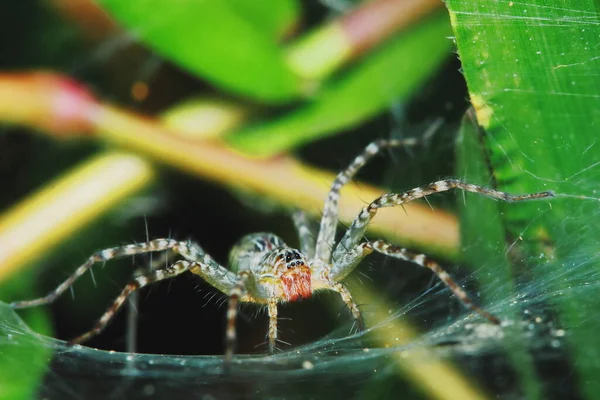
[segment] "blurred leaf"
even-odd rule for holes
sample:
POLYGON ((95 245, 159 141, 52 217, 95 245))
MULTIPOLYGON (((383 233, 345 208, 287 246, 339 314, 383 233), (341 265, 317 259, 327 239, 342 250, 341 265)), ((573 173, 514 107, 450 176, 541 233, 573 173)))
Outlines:
POLYGON ((300 6, 296 0, 279 0, 275 1, 267 0, 225 0, 231 5, 231 9, 235 10, 239 16, 245 19, 258 29, 275 39, 280 39, 291 32, 299 22, 300 16, 300 6))
MULTIPOLYGON (((568 0, 558 3, 546 0, 535 0, 524 3, 509 1, 465 0, 448 0, 448 5, 469 90, 480 123, 487 131, 485 142, 492 170, 500 189, 512 192, 527 192, 550 189, 559 193, 559 198, 551 202, 551 210, 541 202, 534 202, 517 207, 500 204, 505 234, 510 241, 524 238, 519 259, 527 262, 526 273, 519 276, 521 282, 532 280, 536 289, 553 293, 552 302, 556 307, 555 323, 566 330, 570 349, 570 364, 575 368, 582 395, 589 399, 600 398, 600 348, 597 337, 600 296, 597 290, 588 290, 589 286, 598 283, 597 271, 600 266, 597 253, 600 225, 589 220, 600 212, 596 193, 600 180, 600 146, 596 146, 600 116, 600 85, 598 40, 600 36, 600 18, 594 1, 568 0)), ((556 377, 558 382, 567 377, 556 377)))
POLYGON ((312 102, 274 121, 261 123, 234 133, 226 137, 230 144, 243 151, 258 156, 269 156, 286 151, 322 137, 331 135, 345 128, 356 125, 382 111, 393 102, 410 95, 431 75, 450 52, 451 42, 446 38, 452 34, 445 14, 439 13, 410 30, 393 38, 338 80, 323 88, 312 102))
MULTIPOLYGON (((266 2, 251 6, 246 6, 247 16, 242 17, 241 12, 234 7, 236 0, 224 1, 197 1, 133 0, 129 1, 111 0, 97 0, 103 7, 122 23, 129 33, 146 44, 158 53, 191 72, 207 79, 222 88, 267 102, 278 102, 293 99, 302 93, 301 81, 288 67, 273 35, 273 30, 280 27, 274 25, 275 13, 258 24, 258 16, 267 6, 266 2)), ((280 5, 273 8, 282 18, 289 13, 285 5, 280 5)), ((289 15, 282 24, 288 23, 289 15)))

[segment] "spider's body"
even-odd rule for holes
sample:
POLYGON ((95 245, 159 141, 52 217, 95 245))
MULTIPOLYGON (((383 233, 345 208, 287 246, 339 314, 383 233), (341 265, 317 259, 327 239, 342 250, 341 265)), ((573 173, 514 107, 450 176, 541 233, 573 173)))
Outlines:
POLYGON ((318 273, 313 275, 307 259, 300 251, 289 247, 278 237, 271 233, 256 233, 244 236, 233 248, 230 253, 230 260, 229 269, 233 272, 247 271, 257 278, 252 285, 248 285, 247 293, 239 299, 243 302, 253 302, 267 304, 268 300, 274 298, 280 301, 294 301, 312 296, 313 288, 323 286, 318 273))
POLYGON ((398 206, 437 193, 457 189, 482 195, 498 200, 512 202, 553 197, 553 192, 514 195, 453 179, 442 180, 400 193, 383 194, 362 209, 336 246, 335 236, 338 220, 338 206, 341 189, 369 159, 385 148, 402 145, 414 145, 416 140, 374 141, 344 170, 339 173, 333 182, 326 200, 318 234, 314 233, 304 212, 297 212, 293 215, 299 238, 299 250, 287 246, 280 238, 270 233, 258 233, 245 236, 231 251, 229 269, 214 261, 198 244, 170 239, 160 239, 102 250, 95 253, 66 280, 44 298, 12 303, 15 309, 51 303, 96 263, 149 252, 166 252, 178 255, 180 260, 159 269, 143 270, 134 277, 92 329, 71 341, 76 344, 85 341, 103 330, 131 293, 154 282, 174 277, 188 271, 200 276, 215 288, 229 296, 226 336, 226 361, 231 359, 236 338, 235 323, 239 301, 266 305, 269 317, 269 350, 274 353, 277 336, 277 318, 278 304, 310 297, 314 291, 326 289, 338 292, 362 330, 362 319, 360 311, 343 281, 367 255, 375 251, 388 256, 409 261, 434 272, 465 305, 493 323, 500 323, 496 317, 474 305, 466 294, 436 262, 423 255, 392 245, 381 240, 364 241, 364 234, 368 225, 380 208, 398 206))

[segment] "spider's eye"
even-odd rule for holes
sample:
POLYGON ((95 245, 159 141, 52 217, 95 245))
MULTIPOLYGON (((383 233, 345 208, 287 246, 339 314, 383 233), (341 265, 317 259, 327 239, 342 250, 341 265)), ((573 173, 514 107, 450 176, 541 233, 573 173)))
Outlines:
POLYGON ((290 253, 286 253, 286 260, 285 258, 286 263, 289 263, 292 259, 292 254, 290 253))

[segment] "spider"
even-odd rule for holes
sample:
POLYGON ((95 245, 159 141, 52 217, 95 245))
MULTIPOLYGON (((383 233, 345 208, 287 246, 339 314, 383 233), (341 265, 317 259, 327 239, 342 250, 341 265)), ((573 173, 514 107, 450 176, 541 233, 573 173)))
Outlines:
POLYGON ((91 330, 71 340, 71 344, 82 343, 101 332, 132 293, 152 283, 177 276, 187 271, 196 274, 229 297, 227 314, 225 359, 226 365, 231 361, 236 343, 235 325, 239 302, 257 303, 267 307, 269 320, 268 329, 269 352, 274 353, 278 334, 277 325, 278 304, 308 298, 317 290, 332 290, 339 294, 357 322, 359 331, 364 328, 360 310, 343 281, 367 255, 375 251, 391 257, 409 261, 434 272, 464 305, 494 324, 501 323, 498 318, 475 305, 464 291, 438 263, 428 257, 388 243, 382 240, 363 241, 365 230, 380 208, 398 206, 429 195, 456 189, 479 194, 498 200, 513 202, 554 197, 551 191, 520 195, 515 195, 453 179, 441 180, 400 193, 386 193, 364 207, 336 245, 335 237, 338 220, 338 206, 341 188, 373 157, 385 148, 415 145, 416 139, 399 140, 378 140, 371 143, 333 181, 325 203, 317 238, 312 232, 307 215, 300 211, 294 213, 293 218, 299 237, 300 249, 291 248, 273 233, 255 233, 244 237, 231 249, 229 268, 220 265, 196 243, 163 238, 101 250, 93 254, 62 283, 47 295, 33 300, 15 302, 10 305, 16 309, 49 304, 53 302, 96 263, 103 263, 110 260, 149 252, 168 252, 177 254, 182 259, 156 269, 138 271, 91 330))

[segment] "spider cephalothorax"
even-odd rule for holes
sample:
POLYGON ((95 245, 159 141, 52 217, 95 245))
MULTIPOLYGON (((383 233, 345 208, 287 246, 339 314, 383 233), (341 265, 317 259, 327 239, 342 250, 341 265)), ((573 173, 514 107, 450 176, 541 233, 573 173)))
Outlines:
POLYGON ((318 235, 311 228, 304 212, 294 212, 294 220, 299 236, 300 250, 290 248, 276 235, 269 233, 258 233, 245 236, 231 250, 229 269, 217 263, 199 246, 191 242, 183 242, 170 239, 160 239, 102 250, 94 254, 66 280, 44 298, 12 303, 14 309, 51 303, 96 263, 142 253, 166 251, 179 255, 182 259, 166 267, 142 271, 134 277, 92 329, 72 341, 78 344, 101 332, 132 292, 154 282, 174 277, 187 271, 197 274, 217 289, 229 296, 226 337, 226 361, 231 359, 236 338, 235 323, 239 302, 266 304, 269 317, 269 349, 273 353, 277 339, 277 318, 278 304, 310 297, 315 290, 332 290, 339 294, 362 329, 361 312, 343 281, 364 258, 374 251, 393 257, 409 261, 433 271, 465 305, 493 323, 500 323, 496 317, 474 305, 466 294, 436 262, 423 255, 392 245, 381 240, 363 241, 365 230, 380 208, 398 206, 436 193, 459 189, 503 201, 512 202, 553 197, 553 192, 514 195, 454 179, 442 180, 401 193, 386 193, 362 209, 339 242, 335 244, 335 236, 338 220, 338 205, 341 189, 367 161, 385 147, 416 144, 414 139, 373 142, 344 170, 339 173, 332 184, 324 208, 318 235))
POLYGON ((229 257, 231 264, 230 269, 237 271, 250 271, 259 279, 255 279, 256 292, 260 293, 261 298, 276 298, 282 301, 295 301, 302 298, 309 298, 312 294, 312 286, 311 271, 306 258, 299 250, 289 247, 276 235, 269 233, 255 233, 244 236, 233 248, 229 257))

